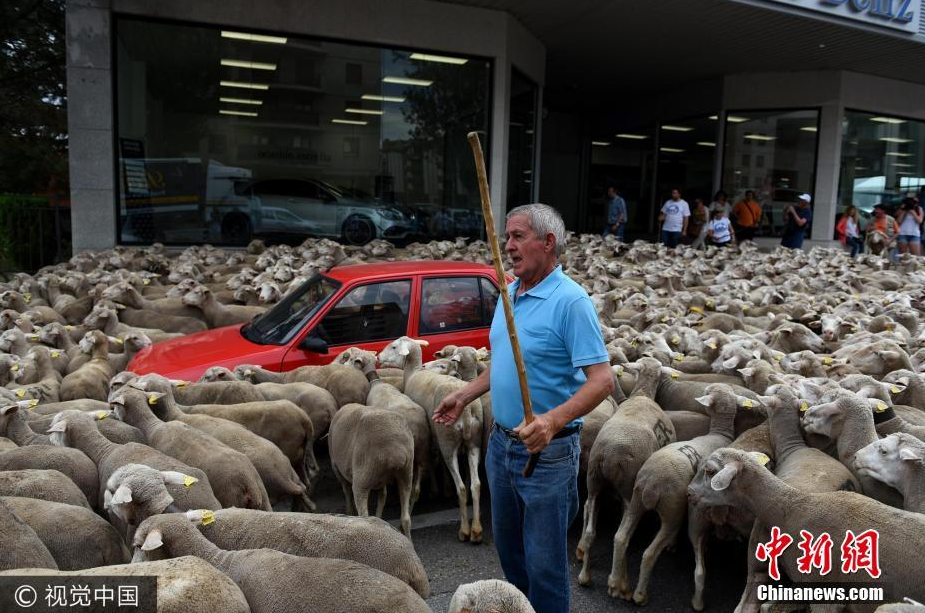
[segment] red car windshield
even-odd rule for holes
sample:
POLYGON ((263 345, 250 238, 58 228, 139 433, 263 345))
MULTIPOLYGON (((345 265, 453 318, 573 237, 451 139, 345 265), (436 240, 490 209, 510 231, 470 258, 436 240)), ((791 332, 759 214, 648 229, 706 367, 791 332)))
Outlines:
POLYGON ((321 275, 316 275, 296 290, 288 294, 273 307, 250 323, 242 327, 241 332, 246 339, 255 343, 281 345, 288 343, 292 339, 308 320, 337 290, 341 286, 340 282, 321 275))

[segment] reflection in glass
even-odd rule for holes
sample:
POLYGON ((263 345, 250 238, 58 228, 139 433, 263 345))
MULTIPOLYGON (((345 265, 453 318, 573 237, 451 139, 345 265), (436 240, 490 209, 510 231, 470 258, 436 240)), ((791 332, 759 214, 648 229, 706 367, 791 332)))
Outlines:
POLYGON ((798 110, 794 111, 730 111, 726 118, 723 166, 723 186, 733 204, 740 202, 748 190, 754 191, 763 211, 758 236, 781 236, 784 227, 783 212, 787 205, 795 204, 800 194, 807 193, 812 195, 815 177, 817 131, 819 114, 817 110, 798 110))
POLYGON ((406 334, 411 287, 410 279, 364 285, 352 290, 331 309, 312 332, 329 345, 352 345, 372 341, 393 339, 406 334))
POLYGON ((906 195, 919 194, 925 187, 925 122, 904 119, 863 112, 846 111, 842 127, 842 148, 838 203, 840 208, 853 205, 866 215, 870 214, 874 205, 880 203, 886 204, 890 213, 895 214, 894 208, 906 195))
POLYGON ((534 170, 534 155, 537 96, 538 87, 517 69, 512 69, 511 82, 511 97, 508 154, 507 209, 509 211, 517 206, 533 202, 534 170))
POLYGON ((320 275, 316 275, 301 287, 289 293, 269 310, 250 323, 242 327, 242 335, 250 341, 261 344, 284 344, 291 340, 301 328, 335 291, 340 287, 341 283, 320 275))
POLYGON ((615 187, 627 205, 627 224, 626 237, 635 236, 649 231, 651 205, 650 207, 654 159, 653 148, 654 126, 644 129, 628 130, 604 138, 591 146, 591 164, 589 169, 588 192, 590 226, 589 231, 601 232, 606 223, 608 207, 607 187, 615 187))
POLYGON ((116 40, 121 242, 246 244, 253 237, 297 243, 307 236, 327 236, 358 245, 378 237, 402 243, 432 233, 436 212, 443 212, 440 228, 447 236, 478 235, 481 224, 477 183, 465 135, 480 130, 487 147, 490 64, 485 60, 290 37, 223 31, 212 28, 118 18, 116 40))
POLYGON ((708 206, 712 198, 714 164, 716 152, 716 139, 717 129, 716 122, 705 116, 697 118, 664 122, 660 125, 657 179, 657 196, 656 209, 660 211, 662 205, 671 195, 672 189, 680 189, 682 198, 692 206, 695 198, 701 198, 708 206))

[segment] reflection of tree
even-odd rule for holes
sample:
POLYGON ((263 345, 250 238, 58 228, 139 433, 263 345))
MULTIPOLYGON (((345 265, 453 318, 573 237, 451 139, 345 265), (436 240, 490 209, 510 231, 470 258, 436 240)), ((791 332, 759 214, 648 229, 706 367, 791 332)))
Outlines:
POLYGON ((436 162, 443 167, 443 205, 451 207, 478 207, 477 182, 466 137, 468 131, 479 130, 485 132, 487 128, 488 71, 484 62, 473 60, 464 65, 454 65, 423 61, 408 61, 403 53, 393 52, 393 61, 397 64, 406 65, 405 76, 418 79, 425 79, 434 82, 428 87, 409 86, 405 91, 406 103, 402 105, 402 114, 409 127, 409 135, 417 150, 432 149, 436 162))

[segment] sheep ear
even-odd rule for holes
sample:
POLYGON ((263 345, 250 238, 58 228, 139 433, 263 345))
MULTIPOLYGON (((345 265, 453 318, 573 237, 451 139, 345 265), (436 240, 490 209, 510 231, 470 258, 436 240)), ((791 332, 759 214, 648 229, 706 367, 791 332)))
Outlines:
POLYGON ((119 486, 113 494, 110 500, 110 505, 124 504, 132 502, 132 491, 130 487, 124 484, 119 486))
POLYGON ((62 420, 57 423, 50 426, 47 432, 51 433, 52 432, 57 432, 61 433, 66 432, 67 426, 67 420, 62 420))
POLYGON ((118 405, 125 406, 125 402, 126 400, 124 395, 120 395, 109 399, 109 405, 118 405))
POLYGON ((821 328, 821 321, 819 320, 815 320, 810 322, 806 325, 810 328, 813 329, 821 328))
POLYGON ((184 474, 177 471, 159 471, 165 484, 180 485, 190 486, 194 483, 198 481, 198 479, 184 474))
POLYGON ((878 356, 885 360, 897 360, 900 358, 900 354, 898 352, 890 350, 879 350, 876 352, 878 356))
POLYGON ((461 361, 461 357, 459 354, 455 354, 449 358, 451 362, 460 363, 461 361))
POLYGON ((899 456, 901 460, 917 462, 925 461, 925 456, 921 451, 917 451, 913 449, 906 447, 902 447, 899 451, 899 456))
POLYGON ((759 359, 761 358, 761 354, 760 351, 756 350, 752 353, 754 359, 759 359))
POLYGON ((156 529, 150 531, 146 537, 144 542, 141 547, 141 551, 150 551, 159 548, 163 545, 162 534, 160 530, 156 529))
POLYGON ((751 377, 754 373, 754 368, 747 367, 745 368, 738 369, 738 372, 744 377, 751 377))
POLYGON ((907 376, 902 376, 904 377, 900 377, 897 379, 897 383, 904 386, 908 386, 909 384, 910 378, 907 376))
POLYGON ((157 406, 159 399, 164 397, 166 393, 160 392, 150 392, 147 396, 149 406, 157 406))
POLYGON ((697 402, 705 406, 711 406, 714 400, 712 395, 708 394, 707 395, 694 398, 697 402))
POLYGON ((735 368, 738 364, 740 360, 739 356, 734 356, 722 362, 723 367, 727 369, 731 369, 735 368))
POLYGON ((736 402, 737 406, 742 407, 747 409, 751 409, 755 408, 759 406, 759 402, 750 398, 738 395, 736 395, 736 402))
POLYGON ((737 468, 731 464, 721 469, 711 480, 711 486, 713 490, 718 491, 725 490, 730 484, 737 473, 737 468))
POLYGON ((904 391, 905 387, 894 383, 892 384, 883 384, 885 388, 887 388, 890 394, 898 394, 904 391))
POLYGON ((764 453, 752 451, 753 452, 747 452, 749 456, 763 466, 767 466, 770 461, 770 457, 764 453))
POLYGON ((404 356, 409 355, 410 351, 410 341, 403 341, 399 343, 398 350, 399 355, 404 356))
POLYGON ((421 339, 412 339, 413 341, 414 342, 421 346, 425 346, 423 347, 429 346, 429 342, 425 340, 421 339))
POLYGON ((867 398, 859 392, 858 395, 866 399, 869 406, 873 411, 875 413, 881 413, 886 412, 889 407, 886 402, 875 398, 867 398))
POLYGON ((18 404, 12 404, 6 406, 0 407, 0 415, 7 415, 16 412, 19 408, 18 404))

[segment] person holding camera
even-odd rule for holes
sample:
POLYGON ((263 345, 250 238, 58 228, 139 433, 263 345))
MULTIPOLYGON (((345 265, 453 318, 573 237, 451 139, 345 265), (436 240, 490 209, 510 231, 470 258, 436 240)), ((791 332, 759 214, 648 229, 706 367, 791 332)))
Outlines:
POLYGON ((915 198, 904 198, 896 217, 900 228, 897 240, 897 246, 899 254, 910 253, 917 256, 921 255, 921 232, 920 227, 925 217, 922 208, 915 198))

